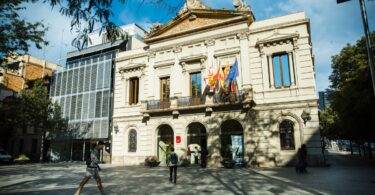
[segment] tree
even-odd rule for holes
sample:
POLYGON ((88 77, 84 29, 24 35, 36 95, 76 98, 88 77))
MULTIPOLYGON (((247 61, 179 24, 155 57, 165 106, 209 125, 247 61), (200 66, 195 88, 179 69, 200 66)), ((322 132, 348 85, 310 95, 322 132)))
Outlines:
MULTIPOLYGON (((110 18, 113 14, 111 10, 113 0, 43 0, 43 3, 47 3, 52 7, 58 7, 61 14, 71 18, 71 29, 79 32, 78 36, 72 41, 72 45, 80 49, 84 48, 87 44, 89 40, 87 35, 94 31, 95 24, 100 23, 99 33, 106 32, 107 37, 112 43, 119 38, 126 39, 125 33, 112 22, 110 18)), ((36 48, 41 49, 43 45, 47 45, 48 43, 44 38, 45 33, 48 29, 41 22, 31 23, 24 20, 19 17, 18 11, 26 8, 21 5, 24 3, 34 3, 42 0, 7 0, 0 2, 0 64, 5 64, 8 58, 27 53, 31 43, 35 44, 36 48)), ((123 4, 126 0, 118 0, 123 4)))
POLYGON ((31 23, 27 22, 24 20, 20 19, 19 15, 17 12, 23 9, 20 5, 25 2, 29 2, 29 0, 8 0, 6 1, 0 1, 0 64, 6 64, 8 57, 15 57, 14 53, 15 54, 23 54, 27 53, 31 43, 35 44, 36 48, 41 49, 43 45, 49 44, 43 38, 47 29, 41 22, 31 23))
MULTIPOLYGON (((340 136, 356 141, 360 143, 365 141, 369 142, 373 141, 375 137, 375 133, 372 126, 368 124, 375 120, 375 98, 373 94, 372 87, 371 75, 369 67, 365 41, 362 37, 354 46, 349 44, 341 50, 340 54, 336 55, 332 57, 332 67, 333 71, 329 78, 331 82, 331 85, 329 91, 329 97, 331 104, 332 111, 337 114, 338 120, 335 120, 335 126, 340 128, 340 136)), ((372 33, 371 37, 373 45, 375 42, 375 33, 372 33)))
POLYGON ((21 123, 19 124, 21 128, 30 127, 34 129, 35 132, 41 136, 41 152, 40 161, 44 161, 44 144, 47 139, 47 134, 51 137, 56 134, 67 129, 67 124, 66 120, 62 118, 61 110, 60 106, 56 103, 52 103, 48 96, 48 91, 44 84, 45 80, 43 79, 34 81, 31 89, 26 89, 22 91, 20 96, 21 102, 21 114, 18 116, 21 123))

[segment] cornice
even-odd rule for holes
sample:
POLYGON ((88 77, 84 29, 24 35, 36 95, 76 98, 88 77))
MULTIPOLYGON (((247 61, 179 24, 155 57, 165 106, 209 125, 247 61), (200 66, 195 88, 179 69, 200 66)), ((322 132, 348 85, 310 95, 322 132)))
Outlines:
POLYGON ((122 74, 123 73, 130 72, 138 70, 142 70, 141 71, 146 67, 146 64, 142 63, 131 63, 123 67, 119 68, 119 72, 122 74))
MULTIPOLYGON (((196 28, 188 30, 173 34, 169 35, 162 36, 158 36, 151 38, 145 39, 145 42, 148 44, 157 42, 161 40, 164 40, 172 38, 179 37, 184 35, 191 34, 200 33, 200 31, 209 30, 213 30, 211 29, 227 25, 231 25, 236 24, 240 22, 247 21, 249 20, 248 16, 244 15, 240 15, 240 16, 235 17, 224 21, 196 28)), ((252 22, 251 20, 250 24, 252 22)))
POLYGON ((250 29, 250 35, 266 31, 271 31, 271 30, 283 28, 297 25, 302 24, 307 24, 311 21, 307 18, 306 19, 302 19, 288 22, 280 23, 273 25, 271 25, 264 27, 254 29, 250 29))
POLYGON ((156 61, 154 67, 155 69, 158 68, 169 66, 173 66, 175 64, 174 59, 172 60, 157 62, 156 61))
POLYGON ((115 59, 116 62, 119 62, 132 59, 142 57, 148 56, 149 54, 149 52, 145 51, 144 53, 134 54, 126 56, 120 57, 115 59))
POLYGON ((226 49, 216 50, 214 54, 215 59, 216 58, 218 57, 225 56, 235 54, 241 53, 240 52, 240 48, 238 47, 232 47, 234 48, 226 49))

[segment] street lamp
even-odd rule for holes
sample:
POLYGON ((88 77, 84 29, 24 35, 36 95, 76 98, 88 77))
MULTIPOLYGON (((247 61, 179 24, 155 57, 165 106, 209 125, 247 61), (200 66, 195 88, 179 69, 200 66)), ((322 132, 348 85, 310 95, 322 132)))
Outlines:
POLYGON ((311 111, 309 105, 307 105, 307 107, 303 109, 303 111, 301 115, 301 118, 303 119, 305 126, 306 124, 306 122, 311 120, 311 114, 310 116, 311 111))
MULTIPOLYGON (((369 28, 368 24, 368 20, 366 10, 365 4, 364 0, 359 0, 360 8, 361 8, 361 12, 363 23, 365 35, 366 44, 367 48, 368 57, 371 75, 372 77, 373 90, 375 96, 375 71, 374 56, 371 41, 369 28)), ((337 0, 337 4, 346 2, 351 0, 337 0)))
POLYGON ((119 128, 117 122, 116 124, 115 122, 113 127, 116 134, 119 132, 119 128))

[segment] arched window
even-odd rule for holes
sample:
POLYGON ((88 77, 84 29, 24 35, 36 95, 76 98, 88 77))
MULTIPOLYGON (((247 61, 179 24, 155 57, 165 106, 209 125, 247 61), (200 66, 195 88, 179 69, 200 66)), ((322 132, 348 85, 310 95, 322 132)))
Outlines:
POLYGON ((285 121, 282 121, 279 127, 280 137, 281 150, 293 150, 295 149, 294 132, 294 128, 293 130, 294 124, 292 121, 288 120, 283 120, 285 121))
POLYGON ((128 137, 128 152, 136 152, 137 148, 137 134, 136 130, 132 129, 133 130, 130 130, 128 137))

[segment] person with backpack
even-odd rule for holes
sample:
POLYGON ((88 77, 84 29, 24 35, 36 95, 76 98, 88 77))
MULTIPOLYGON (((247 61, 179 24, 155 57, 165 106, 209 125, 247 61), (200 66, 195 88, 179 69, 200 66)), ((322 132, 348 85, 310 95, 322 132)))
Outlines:
POLYGON ((176 185, 177 176, 177 172, 178 158, 177 154, 174 152, 174 148, 172 146, 171 151, 169 155, 169 159, 167 164, 170 169, 170 177, 169 179, 171 183, 172 181, 172 175, 174 172, 174 178, 173 176, 174 180, 173 181, 176 185))
POLYGON ((96 180, 97 186, 99 190, 102 195, 105 195, 104 189, 98 172, 102 170, 98 164, 100 160, 99 159, 99 150, 102 150, 104 147, 104 143, 103 141, 99 141, 97 145, 94 144, 89 156, 85 159, 87 167, 86 168, 86 172, 84 177, 79 185, 79 186, 75 194, 79 195, 84 186, 89 180, 92 177, 96 180))

